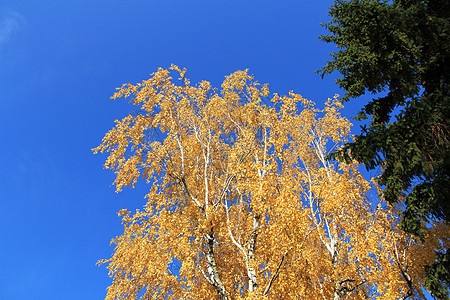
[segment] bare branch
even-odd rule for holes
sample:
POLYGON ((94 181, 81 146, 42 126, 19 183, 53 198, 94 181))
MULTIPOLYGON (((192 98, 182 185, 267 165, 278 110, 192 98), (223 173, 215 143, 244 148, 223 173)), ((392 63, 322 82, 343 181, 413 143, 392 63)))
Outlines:
POLYGON ((269 293, 270 289, 271 288, 273 283, 277 278, 279 274, 279 272, 284 261, 284 260, 287 253, 283 255, 280 262, 279 263, 275 272, 271 277, 271 278, 266 286, 265 290, 264 288, 263 296, 265 296, 269 293))

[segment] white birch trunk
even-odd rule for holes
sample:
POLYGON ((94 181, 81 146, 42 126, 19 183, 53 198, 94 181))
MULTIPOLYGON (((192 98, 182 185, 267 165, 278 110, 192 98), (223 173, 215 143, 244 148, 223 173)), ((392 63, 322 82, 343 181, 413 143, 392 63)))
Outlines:
POLYGON ((218 269, 215 258, 214 249, 214 235, 212 232, 206 235, 207 241, 207 254, 206 252, 207 263, 208 281, 212 284, 214 288, 217 292, 220 300, 228 300, 227 293, 225 287, 221 281, 218 269))
POLYGON ((258 235, 258 231, 260 227, 260 217, 254 214, 253 219, 253 230, 249 239, 247 257, 247 262, 246 260, 247 268, 247 274, 249 278, 249 292, 253 292, 257 290, 258 286, 257 281, 257 277, 256 270, 254 266, 254 257, 256 244, 256 240, 258 235))

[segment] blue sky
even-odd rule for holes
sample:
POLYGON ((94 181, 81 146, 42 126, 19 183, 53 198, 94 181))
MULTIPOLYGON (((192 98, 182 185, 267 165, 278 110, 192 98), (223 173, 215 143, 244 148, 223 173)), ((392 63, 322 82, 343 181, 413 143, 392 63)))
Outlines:
MULTIPOLYGON (((207 79, 217 87, 226 75, 236 70, 248 68, 260 83, 270 83, 270 91, 284 94, 292 90, 321 105, 336 93, 342 93, 334 83, 334 75, 323 79, 313 72, 323 66, 334 48, 318 40, 318 36, 325 32, 319 23, 326 21, 328 8, 333 2, 324 0, 310 1, 172 1, 135 0, 89 1, 53 1, 1 0, 0 5, 0 200, 0 299, 102 299, 111 281, 104 266, 95 266, 97 260, 110 257, 113 249, 109 244, 110 240, 121 233, 122 227, 116 212, 123 208, 134 209, 143 206, 146 186, 142 184, 135 189, 116 194, 112 185, 113 174, 102 167, 106 156, 92 154, 91 149, 97 146, 115 119, 122 118, 134 109, 125 101, 108 100, 115 90, 124 83, 135 83, 147 78, 159 67, 167 68, 173 63, 186 68, 192 83, 207 79)), ((347 104, 343 114, 353 116, 360 104, 355 101, 347 104)))

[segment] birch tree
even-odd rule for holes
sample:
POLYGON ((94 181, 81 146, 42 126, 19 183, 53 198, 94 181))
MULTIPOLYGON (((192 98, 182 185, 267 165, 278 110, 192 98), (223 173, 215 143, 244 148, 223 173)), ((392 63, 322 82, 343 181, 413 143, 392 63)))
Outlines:
POLYGON ((125 231, 111 242, 116 245, 112 257, 99 262, 107 264, 112 281, 105 299, 365 299, 423 298, 424 265, 434 260, 434 250, 449 245, 447 226, 440 223, 423 225, 427 242, 426 247, 399 229, 399 209, 377 199, 375 204, 368 198, 372 185, 363 178, 355 164, 326 160, 327 155, 347 141, 351 123, 338 113, 342 106, 336 97, 327 101, 323 109, 318 109, 313 102, 293 92, 286 95, 270 94, 267 84, 260 84, 246 71, 238 71, 226 77, 219 90, 205 80, 193 86, 185 76, 186 72, 174 65, 168 70, 160 69, 142 83, 122 85, 111 99, 129 98, 139 111, 120 120, 105 136, 94 152, 109 153, 104 168, 114 170, 116 177, 114 184, 118 192, 128 186, 133 187, 138 180, 145 180, 149 186, 146 205, 134 213, 124 209, 119 212, 125 231))

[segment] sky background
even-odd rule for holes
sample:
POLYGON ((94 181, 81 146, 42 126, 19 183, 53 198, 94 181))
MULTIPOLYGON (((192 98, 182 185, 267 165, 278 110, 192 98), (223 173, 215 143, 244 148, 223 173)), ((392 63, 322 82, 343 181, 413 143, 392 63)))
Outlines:
MULTIPOLYGON (((0 231, 0 299, 103 299, 110 281, 105 266, 96 266, 97 260, 110 257, 113 249, 109 241, 123 231, 116 212, 123 208, 133 209, 143 207, 147 186, 141 184, 134 190, 127 189, 117 195, 112 184, 115 174, 102 168, 106 155, 93 155, 91 149, 99 145, 103 136, 114 124, 114 120, 122 118, 135 109, 125 101, 108 100, 115 90, 124 83, 136 83, 148 78, 159 67, 167 68, 173 63, 187 68, 192 84, 206 79, 218 87, 225 76, 237 70, 248 68, 260 83, 269 83, 270 91, 285 94, 292 90, 315 102, 322 108, 324 101, 340 91, 334 82, 335 75, 322 79, 314 71, 324 66, 334 48, 320 41, 317 36, 326 32, 319 24, 328 20, 327 13, 332 1, 274 1, 172 1, 135 0, 87 1, 53 1, 1 0, 0 5, 0 231)), ((346 105, 343 115, 353 116, 362 103, 354 101, 346 105)))

